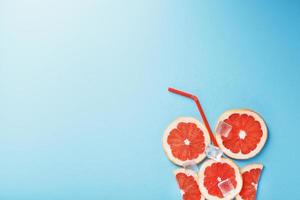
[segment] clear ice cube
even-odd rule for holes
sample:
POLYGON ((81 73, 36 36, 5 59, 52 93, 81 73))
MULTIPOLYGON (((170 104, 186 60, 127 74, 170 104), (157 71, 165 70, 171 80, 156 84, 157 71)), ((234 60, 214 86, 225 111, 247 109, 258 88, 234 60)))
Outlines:
POLYGON ((196 162, 192 160, 191 160, 184 162, 183 166, 185 168, 183 169, 189 170, 195 173, 198 172, 198 167, 196 162))
POLYGON ((209 144, 206 148, 206 155, 207 157, 217 161, 219 161, 223 154, 223 151, 217 147, 213 145, 209 144))
POLYGON ((223 121, 220 121, 218 124, 216 131, 216 134, 219 134, 224 137, 228 137, 228 136, 232 129, 232 126, 229 124, 223 121))
POLYGON ((224 197, 228 197, 227 196, 235 193, 235 189, 232 183, 231 183, 230 179, 225 179, 227 180, 224 180, 218 183, 218 187, 222 193, 224 197))

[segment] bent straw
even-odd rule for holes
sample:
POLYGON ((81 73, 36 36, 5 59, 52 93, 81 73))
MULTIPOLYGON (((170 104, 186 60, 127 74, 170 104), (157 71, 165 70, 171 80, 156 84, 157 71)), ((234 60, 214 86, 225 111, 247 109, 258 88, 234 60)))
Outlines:
POLYGON ((168 91, 176 94, 179 95, 192 99, 195 103, 201 116, 206 128, 207 128, 210 138, 214 146, 219 147, 215 138, 213 134, 209 124, 206 117, 199 100, 197 96, 190 94, 186 92, 182 91, 172 88, 168 88, 168 91))

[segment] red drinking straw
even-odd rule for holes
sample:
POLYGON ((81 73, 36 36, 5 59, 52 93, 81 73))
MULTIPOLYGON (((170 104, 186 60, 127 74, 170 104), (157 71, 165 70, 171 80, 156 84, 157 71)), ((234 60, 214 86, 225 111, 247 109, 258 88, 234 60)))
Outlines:
POLYGON ((211 140, 214 146, 219 147, 215 138, 212 132, 209 124, 206 117, 199 100, 197 96, 190 94, 186 92, 182 91, 172 88, 168 88, 168 91, 174 93, 191 99, 195 102, 199 112, 205 125, 207 129, 211 140))

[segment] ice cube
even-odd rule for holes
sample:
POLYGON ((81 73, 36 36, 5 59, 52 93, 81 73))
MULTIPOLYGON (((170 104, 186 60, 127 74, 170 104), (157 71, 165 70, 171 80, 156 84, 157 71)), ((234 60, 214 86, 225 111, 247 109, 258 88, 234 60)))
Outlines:
POLYGON ((233 185, 230 180, 231 179, 226 179, 222 181, 221 180, 218 184, 218 187, 222 193, 224 197, 228 197, 227 196, 235 193, 235 189, 233 185))
POLYGON ((190 160, 183 163, 183 165, 184 169, 193 171, 193 172, 197 173, 198 171, 198 167, 196 162, 192 160, 190 160))
POLYGON ((223 154, 223 151, 217 147, 213 145, 209 144, 206 148, 206 155, 207 157, 217 161, 219 161, 223 154))
POLYGON ((233 127, 229 124, 223 121, 220 121, 218 124, 216 131, 216 134, 219 134, 224 137, 228 137, 230 132, 231 132, 232 128, 233 127))

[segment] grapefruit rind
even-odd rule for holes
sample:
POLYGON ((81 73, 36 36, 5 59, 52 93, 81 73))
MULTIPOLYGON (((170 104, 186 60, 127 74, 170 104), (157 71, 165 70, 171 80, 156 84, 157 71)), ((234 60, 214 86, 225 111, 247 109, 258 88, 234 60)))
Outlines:
MULTIPOLYGON (((245 172, 249 171, 253 169, 258 169, 262 170, 263 169, 263 165, 261 164, 250 164, 252 165, 248 165, 243 168, 242 167, 241 174, 243 174, 245 172)), ((236 200, 244 200, 239 194, 236 196, 236 200)), ((257 195, 257 190, 259 181, 261 174, 260 175, 257 182, 256 187, 256 193, 257 195)))
POLYGON ((259 163, 255 164, 251 164, 246 166, 241 169, 241 173, 243 173, 251 170, 252 169, 261 169, 262 170, 263 169, 263 165, 261 164, 257 164, 259 163))
POLYGON ((204 138, 205 148, 210 142, 210 140, 208 132, 206 128, 201 122, 194 118, 190 117, 180 117, 176 119, 166 128, 166 129, 164 133, 163 140, 163 148, 166 153, 166 154, 170 161, 180 166, 184 166, 186 162, 187 163, 192 162, 198 164, 206 157, 205 150, 204 148, 204 152, 200 154, 199 155, 196 159, 191 160, 187 160, 183 161, 173 156, 170 145, 168 144, 167 140, 170 133, 173 129, 177 128, 178 123, 183 122, 188 123, 190 122, 196 124, 198 128, 200 128, 203 133, 204 138))
MULTIPOLYGON (((186 174, 188 176, 193 176, 193 177, 199 187, 199 181, 198 181, 199 179, 197 173, 192 170, 182 168, 174 170, 174 172, 175 178, 177 174, 182 173, 186 174)), ((199 200, 205 200, 205 199, 201 193, 201 196, 199 200)), ((180 189, 181 191, 181 188, 180 189)), ((200 191, 200 188, 199 189, 200 191)))
POLYGON ((202 164, 198 174, 199 180, 199 186, 201 194, 208 200, 230 200, 232 199, 241 191, 243 182, 242 181, 242 176, 241 176, 239 167, 232 161, 230 159, 224 158, 222 158, 218 161, 217 161, 210 159, 207 160, 202 164), (204 185, 204 181, 205 175, 204 177, 205 169, 210 166, 214 163, 218 163, 218 162, 222 163, 226 163, 228 164, 234 169, 235 173, 236 182, 237 182, 234 192, 233 192, 227 196, 222 198, 215 196, 209 194, 207 189, 204 185))
MULTIPOLYGON (((224 112, 219 118, 217 124, 218 126, 219 122, 223 121, 233 114, 235 113, 240 114, 246 114, 252 116, 259 122, 261 126, 262 132, 263 133, 259 143, 257 145, 255 149, 251 151, 247 154, 243 154, 242 152, 235 153, 230 150, 231 149, 226 148, 223 144, 222 136, 218 134, 215 135, 217 142, 219 146, 227 156, 228 156, 235 159, 240 159, 242 160, 251 158, 255 156, 261 151, 265 144, 268 136, 268 132, 266 124, 260 115, 254 111, 253 111, 249 109, 232 109, 234 110, 229 110, 224 112)), ((217 130, 217 126, 216 125, 215 130, 217 130)))

